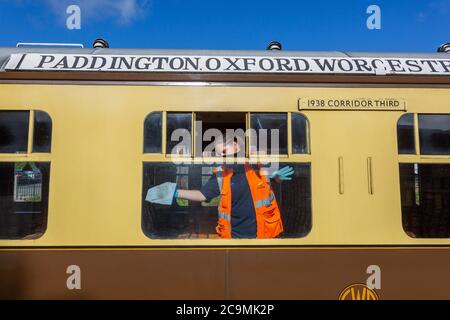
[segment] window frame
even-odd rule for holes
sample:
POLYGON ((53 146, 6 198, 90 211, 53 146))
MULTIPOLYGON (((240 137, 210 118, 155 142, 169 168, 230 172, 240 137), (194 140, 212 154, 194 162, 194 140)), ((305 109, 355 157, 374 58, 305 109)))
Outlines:
POLYGON ((166 158, 174 157, 179 158, 194 158, 195 156, 194 151, 195 153, 195 127, 194 129, 195 121, 195 112, 179 111, 165 111, 163 114, 163 119, 162 119, 164 123, 162 127, 163 133, 163 138, 164 144, 162 149, 162 153, 164 154, 166 158), (167 152, 168 140, 168 126, 167 124, 168 114, 190 114, 191 119, 190 128, 191 143, 190 144, 190 153, 185 155, 174 154, 167 152))
POLYGON ((163 133, 164 133, 164 120, 165 116, 163 111, 152 111, 145 116, 143 124, 143 133, 142 138, 143 136, 143 141, 142 150, 143 154, 154 154, 156 155, 161 154, 164 152, 165 144, 163 133), (161 139, 160 144, 161 142, 160 152, 145 152, 146 134, 145 130, 146 126, 146 122, 149 117, 154 114, 160 114, 161 120, 161 139))
POLYGON ((399 117, 396 123, 396 135, 397 151, 398 155, 413 155, 417 154, 418 149, 417 151, 416 131, 415 133, 416 125, 416 118, 415 113, 406 112, 399 117), (414 152, 409 153, 400 153, 399 146, 399 123, 401 119, 408 115, 412 115, 413 119, 412 118, 413 134, 413 146, 414 152))
POLYGON ((22 111, 29 112, 28 134, 27 139, 27 148, 26 152, 20 153, 0 153, 0 162, 2 158, 28 158, 34 155, 41 155, 45 158, 45 155, 49 155, 52 153, 53 141, 53 120, 51 116, 47 111, 39 109, 1 109, 0 112, 17 111, 22 111), (43 112, 47 114, 50 120, 52 125, 51 129, 50 142, 50 152, 33 152, 34 136, 34 128, 35 112, 43 112))
MULTIPOLYGON (((244 158, 235 158, 236 163, 249 163, 254 164, 260 162, 278 161, 281 165, 293 163, 304 164, 308 165, 309 169, 310 208, 310 224, 308 232, 301 237, 265 239, 216 239, 217 243, 213 244, 203 244, 203 239, 163 239, 150 237, 143 228, 143 221, 144 199, 140 198, 140 221, 142 234, 151 242, 165 242, 180 241, 187 244, 198 241, 198 245, 209 247, 214 247, 218 245, 240 245, 244 242, 251 241, 256 241, 255 245, 260 246, 267 245, 267 241, 274 244, 281 244, 299 240, 304 241, 310 238, 313 233, 314 227, 313 186, 313 169, 311 149, 311 131, 310 120, 304 112, 286 110, 274 112, 270 112, 257 109, 248 108, 244 113, 245 119, 246 130, 250 128, 250 113, 284 113, 288 116, 286 117, 287 133, 287 154, 275 155, 276 156, 266 155, 251 156, 249 152, 249 134, 245 135, 246 150, 244 158), (307 153, 292 153, 292 115, 294 113, 302 116, 306 121, 306 133, 307 153)), ((179 165, 203 164, 208 165, 224 158, 220 157, 205 157, 196 155, 196 131, 195 122, 197 118, 196 114, 206 112, 227 113, 227 110, 219 110, 209 111, 204 109, 194 108, 188 110, 175 108, 162 108, 153 110, 145 115, 144 120, 152 113, 161 111, 162 117, 161 135, 162 141, 161 153, 144 153, 144 140, 142 140, 141 148, 142 152, 141 161, 141 189, 143 193, 144 183, 144 168, 146 164, 177 161, 179 165), (191 156, 176 155, 173 159, 173 155, 166 153, 167 137, 167 113, 191 113, 192 124, 191 127, 191 156)), ((142 123, 142 130, 144 130, 144 123, 142 123)), ((144 137, 144 133, 140 136, 144 137)))
POLYGON ((450 155, 440 154, 420 154, 420 145, 419 126, 418 115, 450 115, 450 113, 423 113, 411 112, 414 116, 414 122, 413 120, 414 128, 414 134, 415 154, 398 154, 398 134, 397 127, 399 119, 405 114, 408 113, 404 113, 397 119, 396 126, 396 146, 397 154, 399 162, 419 162, 421 161, 426 162, 447 163, 450 159, 450 155))
POLYGON ((446 113, 418 113, 416 114, 417 122, 417 128, 418 148, 418 152, 420 155, 429 156, 446 156, 450 158, 450 152, 449 154, 445 154, 433 153, 434 154, 423 153, 421 152, 420 131, 420 127, 419 116, 442 116, 444 115, 450 117, 450 113, 444 114, 446 113))
MULTIPOLYGON (((145 116, 142 128, 143 132, 142 152, 143 160, 147 159, 151 161, 158 158, 164 158, 168 161, 172 156, 182 161, 192 161, 196 162, 220 160, 222 157, 211 157, 197 156, 196 143, 197 135, 195 125, 197 117, 195 114, 205 112, 204 110, 197 110, 189 111, 176 109, 171 111, 154 110, 147 114, 145 116), (190 155, 173 155, 167 152, 167 113, 191 113, 191 151, 190 155), (161 135, 162 142, 161 145, 161 152, 145 152, 145 121, 152 113, 161 113, 162 118, 161 135)), ((311 149, 310 122, 308 118, 304 113, 296 111, 283 111, 271 112, 254 110, 252 111, 244 111, 246 120, 246 130, 250 129, 250 118, 252 113, 282 113, 286 114, 287 137, 287 153, 276 155, 250 154, 250 147, 251 139, 248 133, 245 137, 245 158, 237 158, 237 162, 251 161, 258 161, 258 159, 269 160, 272 158, 278 158, 287 163, 289 160, 300 161, 299 157, 304 161, 310 162, 311 154, 311 149), (292 114, 297 114, 302 116, 306 121, 306 135, 307 153, 293 153, 292 138, 292 114)), ((212 111, 218 113, 225 113, 228 111, 212 111)))
MULTIPOLYGON (((298 165, 308 172, 308 184, 309 194, 307 194, 310 202, 306 205, 310 208, 306 219, 309 223, 301 226, 307 227, 307 231, 301 236, 278 237, 266 239, 248 238, 243 238, 221 239, 219 237, 209 238, 192 238, 160 237, 152 235, 152 231, 144 227, 146 221, 144 217, 145 211, 145 193, 146 195, 145 182, 146 166, 153 165, 159 166, 168 162, 163 160, 157 161, 142 161, 142 178, 141 183, 142 193, 140 211, 140 220, 142 233, 148 240, 156 242, 168 242, 175 241, 188 242, 192 243, 192 241, 202 243, 205 239, 210 240, 217 241, 217 244, 201 244, 202 246, 209 247, 214 247, 217 245, 230 244, 239 245, 239 242, 253 241, 257 242, 256 246, 263 246, 265 241, 286 243, 288 242, 307 239, 311 236, 314 226, 314 213, 313 198, 312 165, 311 161, 283 161, 279 164, 288 165, 298 165)), ((202 163, 192 161, 191 163, 174 164, 174 168, 178 169, 179 167, 194 166, 202 166, 202 163)), ((206 209, 213 209, 217 213, 217 208, 212 208, 213 206, 203 205, 212 202, 214 198, 206 202, 199 202, 199 207, 206 209)), ((190 175, 188 174, 176 172, 175 176, 190 175)), ((202 179, 207 174, 201 174, 200 179, 202 179)), ((211 164, 205 164, 206 167, 214 166, 211 164)), ((293 206, 290 208, 297 208, 297 206, 293 206)), ((179 204, 178 204, 179 207, 185 207, 179 204)), ((191 205, 189 201, 188 208, 191 205)))
MULTIPOLYGON (((450 165, 450 155, 443 155, 439 154, 433 155, 425 154, 421 154, 420 144, 419 127, 419 120, 418 122, 419 115, 450 115, 450 113, 444 113, 440 112, 434 113, 430 113, 410 112, 414 115, 414 119, 413 123, 414 127, 414 132, 415 154, 398 154, 398 133, 396 129, 396 146, 398 161, 398 188, 400 203, 400 212, 399 219, 404 235, 408 237, 409 239, 414 241, 441 240, 449 240, 450 238, 432 238, 416 237, 412 237, 406 232, 405 227, 403 223, 403 216, 401 194, 402 192, 401 187, 400 172, 400 168, 401 164, 415 164, 419 165, 424 164, 434 165, 432 164, 440 165, 444 164, 450 165)), ((398 118, 396 124, 396 128, 397 128, 398 121, 405 113, 398 118)))
POLYGON ((7 109, 0 109, 0 112, 17 111, 25 111, 29 112, 28 126, 27 149, 25 153, 0 153, 0 162, 6 163, 29 162, 45 162, 49 163, 48 190, 47 206, 46 210, 47 214, 45 227, 43 232, 37 237, 28 238, 29 236, 17 239, 0 239, 0 241, 13 241, 36 240, 42 238, 46 234, 48 227, 48 221, 49 219, 51 179, 52 150, 54 142, 54 137, 53 132, 54 130, 52 114, 46 110, 40 109, 7 109), (35 112, 43 112, 47 114, 51 122, 50 147, 50 152, 33 152, 34 136, 34 128, 35 112))

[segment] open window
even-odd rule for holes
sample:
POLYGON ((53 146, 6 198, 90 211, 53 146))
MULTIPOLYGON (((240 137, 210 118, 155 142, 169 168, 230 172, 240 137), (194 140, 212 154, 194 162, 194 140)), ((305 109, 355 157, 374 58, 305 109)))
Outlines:
POLYGON ((241 155, 245 156, 246 152, 245 140, 246 120, 246 113, 242 112, 199 112, 195 114, 196 126, 196 157, 213 157, 217 156, 214 146, 220 140, 225 140, 231 137, 235 138, 240 147, 241 155))

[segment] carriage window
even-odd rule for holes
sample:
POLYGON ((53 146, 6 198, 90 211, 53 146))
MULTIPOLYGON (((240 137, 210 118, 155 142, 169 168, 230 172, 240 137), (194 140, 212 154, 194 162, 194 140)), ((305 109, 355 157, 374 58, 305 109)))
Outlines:
MULTIPOLYGON (((35 239, 40 237, 45 231, 47 224, 48 197, 50 162, 22 161, 23 155, 19 161, 0 162, 0 239, 35 239)), ((33 157, 32 152, 49 153, 51 149, 52 123, 50 116, 44 111, 0 111, 0 153, 18 153, 33 157), (30 124, 30 112, 33 119, 32 128, 30 124)))
POLYGON ((397 124, 397 130, 398 154, 415 154, 415 149, 414 126, 414 114, 409 113, 401 116, 397 124))
POLYGON ((450 238, 450 164, 434 164, 400 163, 400 170, 402 216, 403 228, 410 237, 417 238, 450 238))
POLYGON ((418 114, 420 146, 421 154, 436 155, 450 155, 450 115, 422 114, 418 114))
POLYGON ((216 150, 212 147, 220 135, 224 140, 229 138, 228 132, 232 132, 232 137, 239 146, 238 157, 247 157, 251 155, 288 155, 288 125, 292 128, 291 132, 292 136, 291 145, 293 154, 309 154, 308 121, 302 114, 293 113, 290 123, 288 124, 288 113, 260 113, 238 112, 169 112, 165 113, 159 112, 153 112, 146 117, 144 124, 144 153, 159 153, 163 152, 167 155, 173 155, 203 157, 217 157, 216 150), (165 137, 166 145, 163 151, 163 123, 165 123, 165 137), (247 141, 251 142, 249 148, 246 147, 247 141), (195 155, 192 155, 192 147, 194 147, 195 155))
POLYGON ((0 162, 0 239, 35 239, 40 237, 45 231, 47 223, 48 193, 49 189, 49 178, 50 164, 47 162, 0 162))
POLYGON ((142 229, 147 236, 154 239, 210 239, 219 238, 217 228, 219 211, 220 193, 218 178, 218 173, 221 169, 232 170, 233 174, 230 178, 231 192, 231 207, 230 222, 232 238, 255 238, 257 225, 255 212, 257 205, 259 210, 263 210, 264 223, 281 226, 280 233, 276 233, 276 238, 297 238, 306 236, 311 228, 311 192, 310 163, 280 163, 279 166, 261 168, 256 165, 247 166, 241 165, 233 165, 225 167, 219 167, 203 164, 189 164, 177 165, 171 162, 145 162, 143 169, 142 212, 142 229), (259 175, 263 171, 267 177, 276 170, 292 168, 291 180, 269 179, 274 198, 270 198, 269 202, 257 201, 252 198, 252 193, 249 188, 249 177, 259 177, 258 189, 266 179, 259 175), (206 198, 205 202, 195 194, 196 200, 185 200, 173 198, 176 188, 178 192, 187 189, 201 193, 206 198), (274 214, 274 210, 279 210, 279 216, 274 214), (258 175, 251 175, 258 171, 258 175))
POLYGON ((0 111, 0 153, 27 153, 29 125, 29 111, 0 111))
POLYGON ((256 134, 256 138, 252 133, 251 139, 250 152, 252 154, 287 154, 287 113, 250 113, 250 126, 256 134))
POLYGON ((52 122, 50 116, 46 112, 38 111, 34 111, 34 121, 33 144, 33 152, 38 152, 47 153, 51 151, 52 122))
POLYGON ((144 124, 144 153, 161 153, 162 149, 162 112, 153 112, 146 117, 144 124))
POLYGON ((293 125, 292 133, 293 153, 309 153, 308 122, 302 114, 292 114, 292 121, 288 124, 288 113, 212 112, 170 112, 159 114, 158 120, 166 124, 165 134, 166 148, 164 152, 168 154, 195 156, 194 161, 187 161, 183 158, 176 161, 156 162, 143 161, 142 212, 142 229, 147 236, 153 239, 271 238, 297 238, 306 236, 311 228, 311 192, 310 163, 286 162, 277 164, 261 161, 257 164, 242 163, 243 157, 250 157, 247 148, 255 155, 285 154, 288 159, 288 126, 293 125), (246 148, 247 137, 254 147, 246 148), (222 163, 225 154, 228 158, 222 163), (192 155, 192 147, 196 154, 192 155))
POLYGON ((303 154, 308 153, 308 138, 307 134, 308 130, 307 127, 308 123, 306 118, 302 115, 297 113, 292 113, 291 116, 292 138, 292 154, 303 154))
POLYGON ((191 155, 191 138, 192 118, 192 114, 188 113, 168 112, 166 117, 167 121, 166 139, 166 154, 181 155, 187 156, 191 155))

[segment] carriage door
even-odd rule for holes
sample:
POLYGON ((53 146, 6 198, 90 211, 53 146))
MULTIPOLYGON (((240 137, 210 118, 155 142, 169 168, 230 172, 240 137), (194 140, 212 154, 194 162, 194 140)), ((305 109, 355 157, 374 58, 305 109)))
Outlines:
MULTIPOLYGON (((313 194, 313 209, 316 213, 313 219, 313 227, 326 229, 328 240, 337 243, 376 243, 383 239, 380 234, 389 234, 391 228, 395 232, 401 232, 401 219, 398 183, 398 168, 396 134, 396 122, 403 112, 403 104, 399 102, 398 110, 392 107, 388 110, 377 108, 370 109, 361 107, 348 110, 334 105, 328 109, 310 110, 303 111, 310 120, 311 130, 311 151, 313 158, 313 173, 314 177, 313 194)), ((323 103, 326 107, 329 103, 334 103, 335 99, 325 99, 323 103)), ((300 110, 303 104, 308 104, 307 100, 300 103, 300 110)), ((345 107, 346 100, 339 100, 345 107)))

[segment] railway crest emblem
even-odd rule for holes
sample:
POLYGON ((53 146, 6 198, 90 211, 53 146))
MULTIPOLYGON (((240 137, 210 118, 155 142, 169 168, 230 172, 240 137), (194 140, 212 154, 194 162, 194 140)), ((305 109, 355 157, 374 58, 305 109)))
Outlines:
POLYGON ((357 283, 348 286, 344 289, 343 289, 338 298, 338 300, 379 300, 379 297, 375 290, 371 289, 366 285, 361 283, 357 283))

